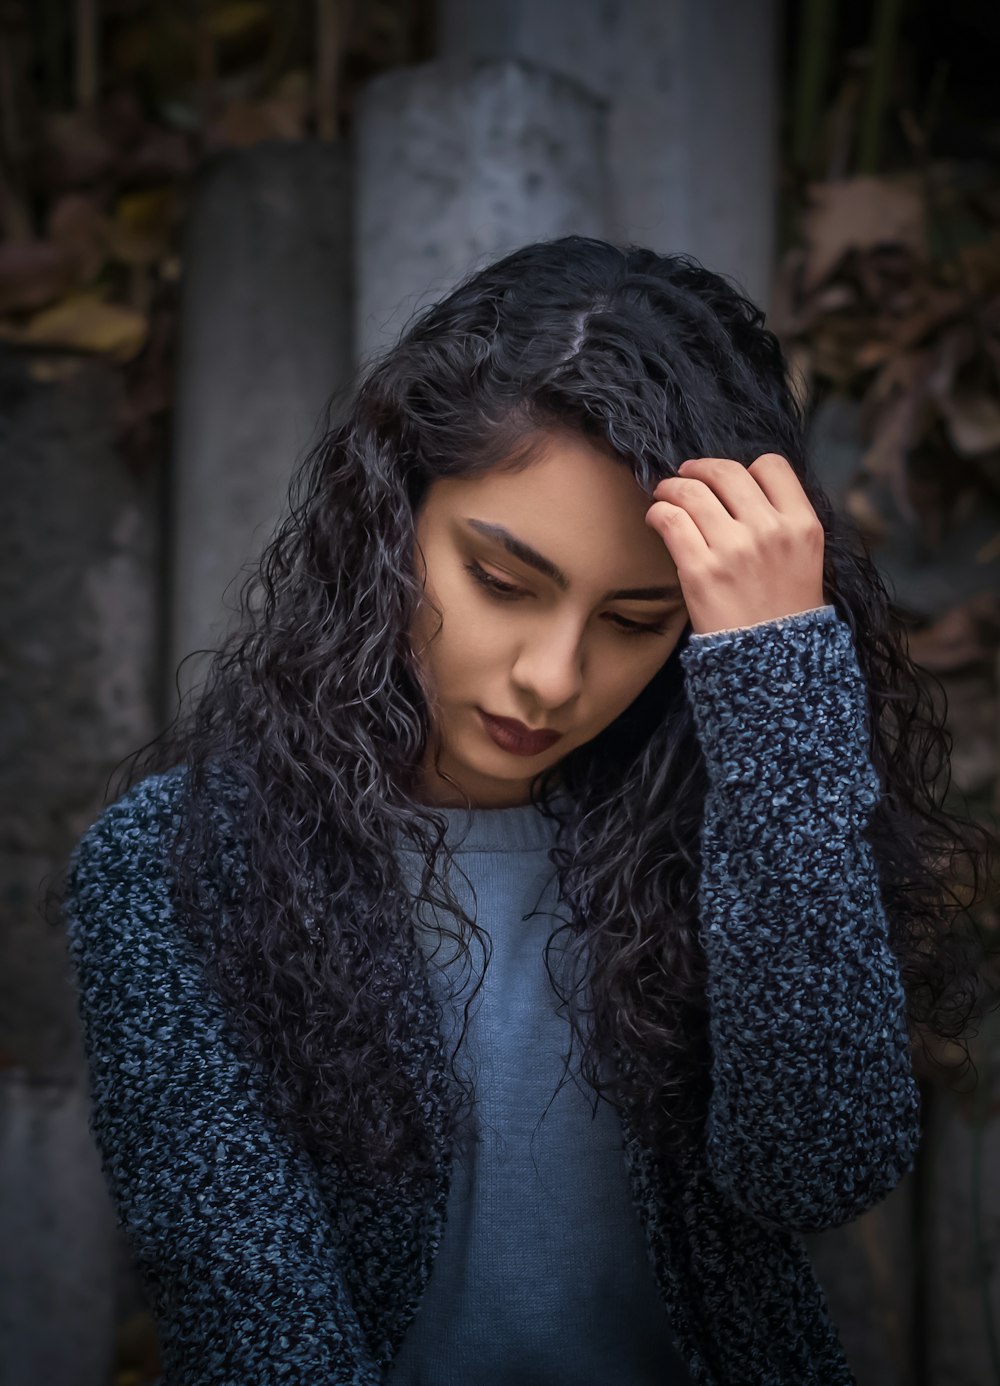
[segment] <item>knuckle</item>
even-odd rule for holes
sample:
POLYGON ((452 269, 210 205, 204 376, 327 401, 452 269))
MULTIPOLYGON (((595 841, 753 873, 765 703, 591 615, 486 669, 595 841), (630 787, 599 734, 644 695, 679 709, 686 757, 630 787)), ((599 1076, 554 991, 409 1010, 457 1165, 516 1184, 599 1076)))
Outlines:
POLYGON ((761 552, 761 547, 757 542, 749 540, 737 540, 729 547, 729 561, 726 569, 732 574, 732 565, 734 564, 744 568, 758 558, 761 552))

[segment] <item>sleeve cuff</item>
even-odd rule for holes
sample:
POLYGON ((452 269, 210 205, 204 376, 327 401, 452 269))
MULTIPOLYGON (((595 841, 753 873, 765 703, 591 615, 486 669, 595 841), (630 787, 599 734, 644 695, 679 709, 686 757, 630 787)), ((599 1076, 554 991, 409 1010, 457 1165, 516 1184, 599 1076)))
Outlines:
POLYGON ((743 628, 690 636, 680 658, 698 737, 713 783, 739 785, 751 791, 817 774, 821 785, 864 779, 866 790, 877 798, 877 777, 868 760, 868 691, 858 662, 851 628, 831 604, 743 628))
POLYGON ((780 628, 787 625, 794 629, 803 624, 811 626, 812 620, 805 619, 819 617, 821 613, 830 613, 825 619, 836 619, 836 608, 831 604, 828 604, 801 612, 748 625, 699 634, 693 633, 689 636, 688 644, 699 648, 720 643, 722 637, 737 635, 743 631, 769 627, 780 628))

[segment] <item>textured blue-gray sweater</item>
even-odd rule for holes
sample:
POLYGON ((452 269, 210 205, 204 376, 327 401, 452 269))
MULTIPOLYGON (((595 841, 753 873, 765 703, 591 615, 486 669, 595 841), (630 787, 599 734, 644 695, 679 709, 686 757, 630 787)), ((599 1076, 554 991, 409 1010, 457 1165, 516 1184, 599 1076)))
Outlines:
MULTIPOLYGON (((628 1186, 621 1126, 614 1108, 602 1101, 594 1112, 593 1095, 571 1080, 559 1089, 569 1032, 543 960, 545 941, 560 919, 557 870, 547 855, 556 838, 557 824, 531 805, 488 810, 441 809, 456 866, 448 878, 463 907, 490 936, 489 963, 472 1005, 462 1053, 477 1084, 471 1148, 453 1167, 446 1221, 429 1284, 390 1372, 392 1386, 561 1386, 682 1386, 691 1379, 675 1348, 628 1186)), ((462 1009, 483 969, 480 949, 474 949, 476 968, 463 967, 453 941, 437 927, 454 925, 427 904, 416 912, 422 947, 437 979, 461 983, 458 999, 445 1009, 445 1039, 451 1048, 461 1033, 462 1009)), ((401 849, 411 893, 418 890, 422 853, 401 849)))
MULTIPOLYGON (((710 781, 701 833, 700 927, 708 968, 712 1090, 704 1145, 688 1156, 664 1159, 621 1121, 629 1187, 661 1299, 693 1382, 708 1386, 848 1386, 854 1379, 799 1233, 840 1226, 880 1202, 912 1166, 920 1138, 920 1097, 912 1069, 899 967, 890 947, 876 864, 862 833, 882 790, 868 754, 867 695, 848 626, 828 606, 768 623, 691 638, 679 659, 710 781)), ((373 1386, 384 1381, 421 1304, 442 1239, 454 1161, 439 1129, 437 1176, 381 1190, 353 1186, 333 1159, 317 1162, 267 1119, 243 1051, 207 981, 203 960, 173 910, 164 863, 165 842, 178 830, 183 768, 145 779, 103 812, 73 850, 66 919, 90 1067, 93 1131, 109 1188, 160 1332, 165 1386, 373 1386)), ((446 1057, 435 1027, 431 977, 415 940, 400 938, 400 975, 413 979, 405 1000, 410 1045, 400 1058, 416 1075, 435 1055, 446 1077, 446 1057)), ((218 830, 235 862, 242 848, 221 805, 218 830)))

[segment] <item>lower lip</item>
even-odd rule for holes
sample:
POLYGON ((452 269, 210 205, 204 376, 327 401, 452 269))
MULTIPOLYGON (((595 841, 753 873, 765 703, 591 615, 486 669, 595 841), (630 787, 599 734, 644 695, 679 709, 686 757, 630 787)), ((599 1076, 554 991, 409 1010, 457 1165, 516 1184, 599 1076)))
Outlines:
POLYGON ((480 709, 480 716, 486 729, 495 743, 509 753, 525 756, 536 756, 555 744, 555 739, 547 738, 544 742, 520 736, 505 725, 498 722, 480 709))

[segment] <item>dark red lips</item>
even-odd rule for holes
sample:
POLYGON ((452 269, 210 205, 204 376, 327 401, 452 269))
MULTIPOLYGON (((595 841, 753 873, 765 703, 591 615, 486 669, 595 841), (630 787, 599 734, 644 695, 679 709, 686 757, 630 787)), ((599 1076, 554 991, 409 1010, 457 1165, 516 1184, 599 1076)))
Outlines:
POLYGON ((536 755, 549 748, 561 738, 562 733, 551 731, 533 731, 522 723, 514 719, 498 717, 479 709, 484 724, 494 741, 504 749, 515 754, 536 755))

